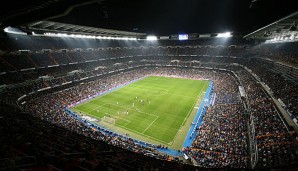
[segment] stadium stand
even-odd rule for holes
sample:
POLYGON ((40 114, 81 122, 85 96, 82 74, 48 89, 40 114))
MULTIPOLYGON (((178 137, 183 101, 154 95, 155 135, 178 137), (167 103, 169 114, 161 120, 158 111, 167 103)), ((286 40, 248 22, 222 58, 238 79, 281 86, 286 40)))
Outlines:
POLYGON ((246 102, 255 125, 255 134, 257 142, 258 158, 256 169, 292 169, 298 166, 298 148, 297 135, 287 122, 270 97, 257 80, 243 66, 247 67, 257 75, 273 91, 273 95, 283 101, 287 110, 293 114, 292 119, 297 118, 297 72, 297 68, 282 64, 277 62, 289 62, 289 56, 295 60, 290 60, 291 64, 295 64, 297 57, 297 44, 291 44, 282 48, 277 48, 273 55, 268 55, 267 49, 274 48, 269 45, 264 45, 255 52, 255 48, 247 48, 252 46, 251 42, 235 38, 225 44, 209 39, 189 41, 161 41, 158 45, 149 43, 145 45, 144 41, 129 43, 113 40, 103 40, 100 44, 94 40, 90 40, 85 44, 74 39, 72 46, 57 38, 43 38, 30 36, 30 42, 26 36, 19 35, 18 39, 22 44, 14 44, 4 37, 0 49, 10 49, 7 53, 1 54, 0 59, 1 72, 0 76, 1 110, 1 140, 2 144, 1 150, 0 168, 6 170, 20 169, 35 170, 170 170, 204 170, 209 168, 238 169, 249 169, 251 164, 250 157, 250 147, 249 118, 246 114, 246 102), (138 144, 132 139, 128 139, 110 134, 105 130, 96 131, 67 113, 64 108, 69 105, 91 96, 122 84, 149 75, 176 76, 194 79, 211 79, 214 83, 216 97, 213 105, 207 110, 192 146, 180 151, 186 154, 192 159, 186 160, 181 157, 173 157, 157 151, 155 146, 144 147, 138 144), (240 97, 238 88, 241 84, 244 88, 247 96, 247 101, 240 97), (267 60, 258 54, 266 55, 267 60), (27 51, 18 51, 20 48, 27 51))

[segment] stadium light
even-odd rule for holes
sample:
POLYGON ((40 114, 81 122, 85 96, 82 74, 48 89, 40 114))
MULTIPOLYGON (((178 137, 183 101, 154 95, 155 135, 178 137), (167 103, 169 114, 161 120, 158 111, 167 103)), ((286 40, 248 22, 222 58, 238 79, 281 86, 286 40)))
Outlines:
POLYGON ((119 37, 103 36, 99 36, 87 35, 73 34, 57 33, 44 33, 44 36, 59 37, 67 37, 76 38, 93 39, 100 39, 117 40, 138 40, 134 37, 119 37))
POLYGON ((23 30, 17 29, 19 28, 14 28, 9 26, 9 27, 4 28, 3 31, 7 33, 14 34, 27 35, 27 33, 22 31, 23 30))
POLYGON ((223 33, 218 33, 216 37, 231 37, 232 36, 230 32, 227 32, 223 33))
POLYGON ((188 40, 188 34, 179 34, 178 37, 179 40, 188 40))
POLYGON ((296 37, 296 39, 294 34, 290 35, 287 35, 283 37, 284 36, 277 36, 271 39, 266 40, 265 43, 277 43, 290 42, 294 42, 298 41, 298 37, 296 37))
POLYGON ((155 36, 148 36, 147 35, 146 40, 153 41, 157 40, 157 37, 155 36))

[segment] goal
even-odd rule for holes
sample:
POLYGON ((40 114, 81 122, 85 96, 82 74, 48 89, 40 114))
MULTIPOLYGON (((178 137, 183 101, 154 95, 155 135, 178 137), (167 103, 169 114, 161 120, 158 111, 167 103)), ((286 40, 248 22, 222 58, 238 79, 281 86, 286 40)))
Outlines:
POLYGON ((103 121, 113 124, 115 124, 116 120, 115 119, 108 116, 104 116, 102 119, 103 121))

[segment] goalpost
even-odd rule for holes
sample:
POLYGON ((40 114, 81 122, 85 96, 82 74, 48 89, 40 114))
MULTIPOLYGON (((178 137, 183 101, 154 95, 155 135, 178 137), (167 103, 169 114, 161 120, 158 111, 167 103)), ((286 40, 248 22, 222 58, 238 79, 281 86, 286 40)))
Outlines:
POLYGON ((102 120, 111 124, 114 124, 115 125, 116 120, 113 118, 106 116, 105 115, 102 119, 102 120))

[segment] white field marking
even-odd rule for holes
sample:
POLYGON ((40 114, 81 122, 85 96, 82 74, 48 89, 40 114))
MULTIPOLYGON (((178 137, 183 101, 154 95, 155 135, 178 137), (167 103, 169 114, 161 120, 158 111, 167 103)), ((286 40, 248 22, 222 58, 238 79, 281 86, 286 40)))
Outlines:
POLYGON ((87 113, 89 113, 102 107, 100 105, 99 107, 93 108, 93 109, 88 111, 87 113))
MULTIPOLYGON (((91 103, 87 105, 93 105, 93 106, 97 106, 98 107, 92 108, 92 109, 86 112, 87 113, 91 115, 90 112, 91 112, 97 109, 99 109, 99 108, 104 107, 100 105, 96 105, 91 103)), ((91 108, 91 107, 89 107, 87 106, 86 108, 91 108)), ((81 110, 80 110, 81 111, 81 110)), ((84 113, 85 113, 85 112, 84 113)))
POLYGON ((143 112, 137 108, 138 109, 133 109, 137 107, 132 108, 128 108, 123 106, 117 105, 110 103, 106 103, 102 105, 100 105, 90 104, 98 107, 94 108, 91 108, 93 109, 87 112, 86 113, 90 112, 102 107, 110 104, 111 105, 121 107, 125 109, 133 110, 134 111, 138 113, 142 113, 150 116, 159 117, 159 116, 145 112, 143 112))
POLYGON ((154 137, 147 135, 135 130, 133 130, 129 128, 119 125, 116 126, 121 127, 124 129, 126 129, 130 131, 144 136, 145 137, 155 140, 161 142, 165 144, 172 145, 169 143, 154 137))
POLYGON ((106 113, 105 111, 105 114, 112 115, 114 117, 124 120, 128 122, 132 122, 131 121, 124 118, 122 118, 110 113, 106 113))
POLYGON ((90 104, 87 105, 89 106, 84 106, 85 109, 89 109, 89 110, 85 112, 87 113, 100 108, 101 106, 90 103, 90 104), (94 106, 94 107, 93 108, 93 106, 94 106))
POLYGON ((106 104, 102 105, 103 106, 110 104, 111 105, 121 107, 125 109, 127 109, 132 110, 136 112, 141 113, 152 116, 157 117, 159 116, 152 114, 144 112, 143 113, 140 109, 139 111, 136 109, 128 107, 120 106, 122 105, 117 105, 109 103, 104 103, 106 104))
MULTIPOLYGON (((124 125, 122 126, 126 127, 130 122, 128 122, 124 125)), ((117 124, 117 126, 118 126, 118 125, 117 124)))
POLYGON ((158 116, 149 124, 151 125, 148 125, 146 129, 141 133, 143 133, 148 129, 149 129, 152 124, 160 117, 158 116))
MULTIPOLYGON (((180 130, 182 126, 185 122, 189 116, 189 115, 197 102, 199 100, 195 101, 192 107, 192 109, 191 107, 187 115, 184 119, 184 120, 180 126, 179 128, 180 130)), ((199 99, 199 98, 201 95, 201 93, 205 86, 206 82, 204 82, 203 88, 201 90, 197 98, 198 99, 199 99)), ((173 137, 173 141, 169 144, 172 145, 172 143, 176 138, 179 132, 178 130, 174 138, 173 137)))
MULTIPOLYGON (((120 128, 126 129, 132 132, 134 132, 138 134, 142 135, 148 138, 161 142, 165 144, 172 145, 169 143, 154 137, 148 135, 138 131, 134 130, 131 129, 126 127, 126 125, 127 125, 132 121, 126 120, 130 122, 125 125, 117 125, 117 127, 122 127, 120 128)), ((142 113, 156 117, 154 121, 157 120, 157 119, 159 116, 154 115, 146 113, 147 112, 140 112, 138 113, 142 113)), ((120 106, 118 105, 116 105, 112 104, 112 105, 116 106, 120 106)), ((107 104, 103 104, 106 105, 110 103, 105 103, 107 104)), ((112 114, 110 114, 114 116, 116 115, 112 114)), ((90 115, 95 116, 91 114, 90 114, 90 115)), ((105 113, 108 114, 110 113, 105 113)), ((88 115, 89 115, 89 114, 85 114, 88 115)), ((120 118, 123 119, 125 118, 120 118)))
POLYGON ((188 96, 183 95, 172 93, 171 94, 173 95, 180 96, 188 98, 191 98, 194 99, 198 97, 188 96))
MULTIPOLYGON (((112 105, 121 107, 127 109, 133 110, 139 113, 141 113, 152 116, 156 117, 155 119, 150 125, 151 126, 153 122, 156 122, 154 121, 160 116, 155 115, 140 111, 141 110, 135 110, 131 108, 127 108, 119 105, 110 104, 112 105)), ((96 109, 104 106, 109 104, 111 103, 107 103, 103 105, 93 109, 89 111, 90 112, 96 110, 96 109)), ((115 115, 111 113, 111 114, 111 115, 124 120, 130 122, 132 122, 128 120, 123 118, 118 117, 115 115)), ((110 113, 104 113, 106 114, 110 114, 110 113)), ((145 131, 143 131, 144 133, 147 129, 147 127, 145 131)), ((91 114, 90 114, 90 115, 95 116, 91 114)), ((86 114, 88 115, 90 113, 86 114)), ((127 125, 126 123, 125 127, 127 125)), ((92 103, 91 105, 93 105, 92 103)))
MULTIPOLYGON (((126 127, 126 125, 130 124, 128 123, 125 125, 117 125, 117 127, 122 127, 120 128, 126 129, 128 130, 144 136, 148 138, 155 139, 153 140, 159 141, 166 144, 170 145, 170 144, 164 141, 157 138, 155 138, 146 134, 145 135, 143 130, 143 132, 141 132, 134 130, 131 129, 126 127)), ((146 129, 150 127, 153 123, 154 122, 155 122, 155 120, 158 120, 156 119, 160 117, 155 115, 149 114, 148 115, 154 116, 156 117, 154 121, 150 124, 146 129)), ((148 114, 144 112, 139 112, 142 113, 148 114)), ((116 105, 114 106, 118 106, 120 105, 116 105)))
POLYGON ((139 112, 141 112, 141 110, 139 108, 135 107, 134 108, 139 112))
MULTIPOLYGON (((125 124, 125 126, 130 123, 131 121, 124 118, 119 117, 113 114, 106 113, 104 114, 113 115, 115 117, 116 117, 123 120, 127 121, 127 124, 125 124)), ((86 115, 88 115, 86 116, 90 115, 96 118, 101 120, 101 118, 95 115, 91 114, 87 113, 89 114, 87 114, 82 111, 80 112, 82 112, 86 115)), ((80 110, 79 109, 79 111, 80 111, 80 110)))
MULTIPOLYGON (((90 102, 87 103, 86 104, 88 104, 88 105, 99 106, 93 103, 90 103, 90 102)), ((90 108, 90 107, 87 107, 87 108, 90 108)), ((85 105, 85 104, 84 104, 85 105)), ((84 106, 85 107, 85 106, 84 106)))
POLYGON ((77 111, 83 112, 85 115, 89 116, 87 115, 90 115, 98 119, 102 119, 101 118, 95 115, 90 114, 86 114, 86 113, 80 110, 77 111))
MULTIPOLYGON (((101 95, 97 95, 96 97, 89 99, 84 102, 78 104, 73 107, 76 107, 81 106, 81 105, 90 103, 95 100, 96 100, 100 97, 103 97, 111 93, 111 92, 115 92, 121 89, 121 87, 118 88, 107 92, 104 93, 106 94, 101 95)), ((114 88, 116 88, 115 86, 114 88)))
MULTIPOLYGON (((157 138, 152 137, 148 135, 147 135, 135 130, 133 130, 124 126, 118 125, 116 126, 119 127, 123 127, 121 128, 126 129, 132 132, 134 132, 138 134, 140 134, 148 138, 150 138, 163 143, 170 145, 172 145, 173 141, 172 141, 169 143, 164 141, 157 138)), ((103 95, 99 95, 96 97, 92 99, 90 99, 84 102, 77 105, 75 106, 80 106, 82 104, 87 104, 93 101, 98 99, 98 97, 102 97, 111 93, 111 92, 115 92, 121 89, 115 89, 117 90, 113 90, 109 92, 107 92, 103 95)), ((179 129, 181 132, 181 128, 184 123, 190 112, 189 112, 187 116, 184 120, 179 129)), ((137 111, 137 112, 146 114, 151 115, 157 117, 159 116, 154 115, 144 112, 137 111)), ((177 135, 179 131, 178 130, 174 138, 173 139, 173 140, 176 139, 177 135)), ((74 109, 82 112, 84 113, 86 112, 81 111, 82 110, 74 109)), ((200 94, 198 97, 203 93, 201 91, 200 94)), ((86 114, 86 115, 90 115, 95 116, 91 114, 86 114)), ((203 88, 205 86, 205 82, 204 84, 203 88)), ((193 98, 194 97, 188 96, 189 97, 193 98)), ((96 105, 94 104, 90 103, 92 104, 90 105, 96 105)), ((98 118, 97 116, 94 117, 98 118)), ((197 102, 196 100, 195 104, 197 102)), ((105 103, 108 104, 110 103, 105 103)), ((114 105, 113 103, 112 105, 114 105)), ((129 109, 131 109, 130 107, 129 109)))
MULTIPOLYGON (((123 86, 121 87, 117 87, 119 88, 115 87, 111 89, 115 89, 110 91, 105 92, 105 94, 101 94, 96 96, 93 98, 87 100, 74 106, 75 107, 82 106, 80 105, 87 104, 93 102, 93 101, 98 99, 98 97, 103 97, 113 92, 119 91, 122 87, 125 87, 123 86)), ((125 86, 128 85, 130 84, 126 84, 125 86)))
MULTIPOLYGON (((113 114, 110 115, 114 115, 112 116, 116 117, 123 120, 127 121, 127 122, 124 126, 124 127, 130 123, 131 121, 124 118, 119 117, 113 114)), ((89 115, 93 116, 93 117, 101 120, 101 118, 95 115, 91 114, 87 113, 89 114, 87 114, 82 111, 80 112, 82 112, 86 115, 88 116, 89 115)), ((111 114, 108 113, 104 113, 109 115, 111 114)), ((80 111, 79 109, 78 111, 80 111)), ((108 122, 107 121, 107 123, 108 123, 108 122)), ((117 124, 117 126, 118 126, 118 125, 117 124)))

